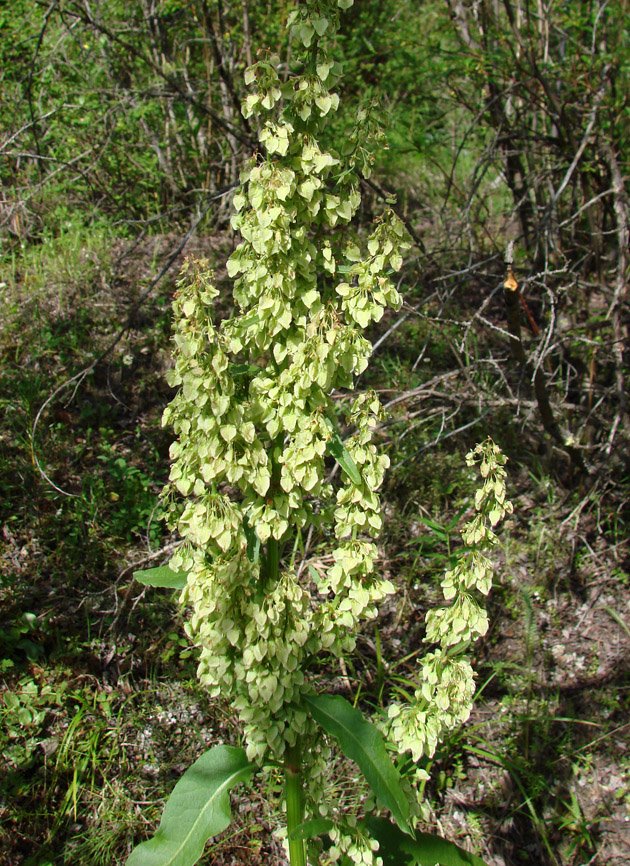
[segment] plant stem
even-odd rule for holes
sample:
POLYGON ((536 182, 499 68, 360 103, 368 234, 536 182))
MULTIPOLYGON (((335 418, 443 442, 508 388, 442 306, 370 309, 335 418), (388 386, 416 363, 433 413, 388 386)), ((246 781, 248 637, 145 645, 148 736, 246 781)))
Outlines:
POLYGON ((277 540, 273 538, 270 538, 267 543, 267 581, 275 583, 278 577, 279 557, 279 545, 277 540))
POLYGON ((291 866, 306 866, 306 857, 305 842, 300 839, 292 839, 292 832, 302 823, 304 816, 304 805, 301 774, 301 757, 298 745, 287 750, 285 765, 285 790, 287 806, 287 826, 290 862, 291 866))
MULTIPOLYGON (((262 588, 268 584, 274 585, 278 578, 278 573, 280 553, 278 540, 272 537, 267 540, 266 550, 265 567, 264 571, 262 588)), ((274 445, 271 460, 271 478, 270 489, 272 492, 278 490, 280 477, 281 468, 277 458, 281 450, 281 440, 279 436, 274 445)))

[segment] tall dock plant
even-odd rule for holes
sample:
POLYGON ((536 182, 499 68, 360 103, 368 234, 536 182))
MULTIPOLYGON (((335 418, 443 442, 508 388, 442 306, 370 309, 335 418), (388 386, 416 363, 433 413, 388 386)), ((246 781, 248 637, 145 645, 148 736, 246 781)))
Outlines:
POLYGON ((489 591, 489 565, 479 550, 489 538, 483 508, 501 508, 505 492, 495 446, 486 443, 482 465, 488 478, 465 565, 446 576, 445 593, 456 602, 429 619, 430 638, 442 647, 425 660, 424 679, 410 705, 394 706, 378 729, 341 697, 317 693, 317 662, 353 652, 360 628, 376 616, 378 603, 395 589, 375 571, 377 536, 381 528, 378 490, 389 462, 371 440, 382 409, 375 393, 352 394, 355 380, 367 367, 371 351, 363 329, 402 302, 391 277, 401 266, 405 245, 403 227, 391 210, 384 211, 363 246, 350 225, 360 203, 359 178, 370 174, 372 123, 360 112, 354 130, 335 151, 322 142, 326 127, 340 101, 333 89, 341 71, 328 52, 341 13, 353 0, 306 0, 290 16, 297 73, 281 79, 278 57, 267 56, 247 69, 244 113, 258 122, 260 149, 244 167, 234 202, 233 228, 243 238, 226 265, 234 287, 234 313, 217 325, 212 304, 219 294, 206 261, 186 261, 175 298, 174 366, 168 382, 179 390, 163 415, 178 437, 171 447, 170 491, 172 523, 184 540, 167 567, 137 574, 152 585, 183 586, 182 600, 192 610, 186 631, 199 649, 198 677, 210 694, 228 701, 242 724, 245 748, 212 747, 183 776, 167 803, 158 833, 133 851, 127 866, 186 866, 200 858, 206 841, 230 823, 229 790, 255 773, 284 775, 285 839, 291 865, 383 862, 377 851, 398 851, 396 863, 416 862, 414 844, 429 856, 434 845, 455 863, 474 862, 445 840, 413 834, 419 804, 413 785, 425 778, 412 761, 431 753, 444 731, 468 716, 472 694, 471 666, 456 659, 458 650, 487 627, 471 588, 489 591), (397 824, 343 813, 330 790, 331 755, 334 743, 362 769, 377 808, 388 810, 397 824), (332 565, 324 570, 302 567, 311 534, 332 545, 332 565), (404 780, 386 747, 409 754, 412 771, 404 780))

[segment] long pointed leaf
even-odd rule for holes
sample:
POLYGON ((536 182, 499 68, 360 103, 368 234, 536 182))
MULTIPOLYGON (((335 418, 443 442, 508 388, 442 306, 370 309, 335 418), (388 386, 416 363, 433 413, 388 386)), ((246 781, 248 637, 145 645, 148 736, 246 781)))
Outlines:
POLYGON ((249 561, 255 565, 259 562, 261 546, 260 539, 253 529, 250 525, 246 514, 244 514, 243 527, 247 544, 247 556, 249 561))
POLYGON ((126 866, 193 866, 201 856, 208 839, 221 832, 229 825, 231 818, 229 791, 236 785, 247 780, 255 770, 255 765, 248 762, 243 749, 222 745, 214 747, 202 755, 183 775, 174 788, 165 806, 160 825, 152 839, 142 843, 134 849, 126 862, 126 866))
POLYGON ((330 453, 339 464, 341 468, 353 483, 358 486, 362 484, 362 476, 357 466, 342 440, 339 434, 335 429, 330 419, 326 419, 328 424, 332 431, 331 439, 327 442, 327 448, 330 453))
POLYGON ((337 740, 343 753, 358 765, 380 804, 389 810, 402 831, 409 831, 409 803, 401 785, 400 774, 393 764, 385 747, 383 739, 377 728, 365 719, 360 711, 352 706, 340 695, 318 695, 305 697, 304 702, 319 725, 331 736, 337 740))
POLYGON ((151 586, 156 587, 178 589, 182 589, 186 586, 187 580, 187 576, 186 572, 175 572, 168 566, 162 566, 144 570, 140 570, 133 573, 134 578, 140 583, 151 586))
POLYGON ((459 847, 454 843, 433 834, 419 833, 412 837, 402 832, 387 819, 370 817, 363 823, 368 831, 379 843, 379 855, 383 860, 384 866, 486 866, 483 860, 459 847))

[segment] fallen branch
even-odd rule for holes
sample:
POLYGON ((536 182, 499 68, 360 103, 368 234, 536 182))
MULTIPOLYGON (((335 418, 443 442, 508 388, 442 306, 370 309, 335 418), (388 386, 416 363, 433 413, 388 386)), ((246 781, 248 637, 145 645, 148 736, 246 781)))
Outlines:
POLYGON ((533 372, 522 342, 520 321, 521 311, 520 294, 517 281, 512 269, 512 262, 507 261, 507 274, 504 284, 504 297, 506 305, 508 328, 511 336, 510 345, 512 356, 520 364, 523 369, 528 371, 533 382, 535 394, 543 426, 556 443, 566 450, 574 464, 583 472, 585 468, 582 455, 578 449, 571 443, 569 437, 562 434, 553 413, 547 387, 545 375, 540 363, 536 364, 533 372))

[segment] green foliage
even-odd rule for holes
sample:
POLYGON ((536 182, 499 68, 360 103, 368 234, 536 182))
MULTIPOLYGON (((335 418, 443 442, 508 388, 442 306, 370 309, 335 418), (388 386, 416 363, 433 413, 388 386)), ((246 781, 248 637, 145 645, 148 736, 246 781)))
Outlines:
MULTIPOLYGON (((359 330, 380 319, 385 306, 401 303, 389 275, 402 265, 403 227, 389 210, 379 219, 367 242, 367 255, 362 258, 358 238, 348 227, 360 201, 356 168, 369 172, 365 149, 359 146, 349 153, 322 150, 317 136, 340 101, 331 88, 340 71, 328 60, 322 35, 334 31, 338 15, 331 3, 324 18, 307 5, 291 14, 295 37, 310 51, 309 72, 283 83, 277 74, 278 59, 260 60, 244 76, 252 91, 244 102, 244 116, 261 115, 260 139, 267 156, 247 163, 234 202, 233 226, 244 238, 228 261, 228 274, 233 277, 236 314, 214 327, 211 304, 218 295, 206 262, 187 263, 176 298, 176 365, 168 381, 181 389, 164 416, 180 437, 171 448, 171 484, 187 501, 175 511, 174 522, 187 543, 171 559, 171 569, 189 573, 184 598, 194 606, 189 632, 201 646, 199 676, 212 693, 229 696, 243 723, 249 758, 264 766, 270 759, 296 762, 307 789, 307 810, 324 809, 325 749, 298 750, 298 740, 314 733, 314 724, 300 704, 312 691, 308 667, 322 650, 339 656, 353 645, 360 621, 375 616, 375 603, 393 588, 371 574, 376 550, 370 539, 381 527, 377 494, 387 462, 370 442, 381 405, 374 394, 362 395, 341 411, 358 432, 343 441, 338 431, 338 411, 330 396, 335 389, 349 389, 368 364, 369 345, 359 330), (291 542, 309 527, 318 530, 333 520, 337 539, 333 567, 312 591, 298 582, 293 559, 282 562, 291 542), (336 457, 344 473, 337 490, 326 479, 325 454, 336 457), (240 492, 237 497, 224 493, 226 483, 240 492)), ((297 771, 287 769, 289 833, 303 818, 299 787, 292 793, 297 771)), ((290 836, 291 861, 302 863, 303 845, 290 836)))
POLYGON ((58 695, 53 688, 47 685, 40 686, 28 675, 22 677, 13 690, 4 692, 3 704, 0 708, 3 730, 2 745, 8 761, 18 767, 27 763, 37 747, 38 735, 43 725, 49 706, 58 700, 58 695))
POLYGON ((383 853, 383 866, 434 866, 486 866, 482 860, 449 841, 436 836, 424 833, 418 833, 411 839, 390 822, 382 818, 370 818, 365 822, 371 834, 379 841, 380 849, 383 853))
MULTIPOLYGON (((171 449, 171 485, 189 500, 175 518, 180 533, 188 542, 172 557, 171 568, 189 572, 185 597, 196 609, 188 631, 201 644, 200 677, 213 694, 229 695, 244 722, 250 759, 279 756, 313 725, 295 705, 312 689, 306 677, 308 661, 323 650, 339 655, 352 645, 359 621, 375 616, 375 604, 392 586, 372 575, 375 547, 358 535, 376 536, 381 526, 376 493, 388 461, 371 445, 371 430, 380 414, 380 403, 373 393, 341 405, 342 417, 358 431, 342 443, 332 390, 348 389, 367 364, 369 345, 359 330, 382 316, 385 305, 401 303, 389 274, 401 266, 402 225, 387 211, 369 236, 365 259, 348 225, 360 202, 355 164, 361 157, 358 151, 345 161, 337 151, 322 151, 317 136, 338 104, 338 96, 329 90, 338 76, 320 43, 313 74, 301 74, 284 85, 276 73, 277 59, 259 61, 245 75, 252 88, 243 111, 262 114, 261 138, 267 156, 247 163, 234 203, 233 225, 244 238, 228 261, 238 311, 215 328, 210 304, 218 294, 205 262, 187 264, 176 297, 176 365, 168 381, 181 389, 164 416, 180 437, 171 449), (335 565, 312 594, 297 582, 293 561, 277 569, 295 534, 335 521, 335 565), (344 474, 337 490, 326 479, 326 452, 338 457, 344 474), (239 491, 238 497, 225 495, 226 483, 239 491)), ((310 19, 304 8, 295 14, 296 34, 308 48, 315 33, 326 33, 336 17, 310 19)))
MULTIPOLYGON (((386 2, 366 1, 351 8, 342 28, 339 52, 344 62, 343 93, 347 110, 359 100, 373 111, 380 124, 384 123, 388 147, 375 152, 376 164, 387 175, 410 171, 415 174, 427 172, 427 163, 445 160, 441 147, 447 142, 449 134, 448 114, 451 110, 447 82, 461 62, 454 50, 456 42, 439 6, 435 4, 423 4, 421 9, 392 0, 386 2)), ((410 194, 403 186, 400 191, 403 197, 410 194)))
MULTIPOLYGON (((463 527, 461 534, 466 547, 458 553, 454 567, 447 570, 441 584, 445 601, 452 603, 443 608, 430 610, 426 617, 426 641, 438 644, 438 649, 423 656, 421 682, 415 691, 415 701, 401 705, 393 702, 388 709, 392 738, 417 761, 424 755, 431 759, 440 741, 451 731, 467 720, 471 710, 474 691, 474 677, 472 667, 465 653, 471 643, 488 630, 488 616, 475 597, 474 591, 486 597, 491 589, 492 565, 485 552, 499 542, 493 529, 512 509, 512 505, 506 498, 504 456, 490 439, 467 454, 466 461, 470 467, 478 463, 483 482, 475 495, 476 516, 463 527)), ((419 778, 427 774, 421 769, 419 778)))
POLYGON ((135 848, 126 863, 130 866, 193 866, 202 854, 206 841, 226 828, 231 820, 229 793, 233 787, 248 780, 254 770, 254 765, 248 762, 243 749, 226 746, 216 746, 205 753, 186 771, 176 785, 165 807, 159 829, 151 839, 135 848))
POLYGON ((30 612, 22 612, 21 616, 9 626, 0 628, 0 672, 14 666, 13 657, 16 653, 24 653, 29 660, 34 662, 43 655, 43 650, 39 642, 36 642, 39 630, 39 623, 36 615, 30 612), (7 658, 3 657, 6 652, 7 658))
MULTIPOLYGON (((56 385, 98 354, 157 266, 164 245, 134 247, 120 238, 146 230, 172 238, 214 191, 237 180, 238 167, 254 150, 260 117, 267 118, 253 168, 277 161, 298 175, 281 204, 313 205, 333 194, 348 162, 399 194, 402 211, 428 249, 405 267, 400 291, 415 309, 390 338, 391 312, 376 322, 353 293, 367 277, 338 241, 345 230, 365 259, 371 219, 383 211, 366 183, 351 222, 309 224, 320 296, 344 286, 343 322, 368 322, 367 340, 381 339, 360 382, 397 400, 392 427, 378 419, 372 438, 398 466, 388 476, 384 514, 368 513, 388 524, 372 574, 409 587, 395 610, 360 633, 355 650, 341 649, 342 672, 361 705, 387 707, 392 693, 410 715, 426 672, 412 668, 443 570, 457 571, 456 533, 472 482, 460 469, 471 432, 453 431, 488 411, 488 426, 514 461, 521 505, 511 544, 521 544, 490 607, 490 624, 478 663, 506 652, 489 689, 493 723, 460 733, 455 711, 432 714, 401 744, 415 747, 426 732, 446 720, 433 758, 404 751, 395 761, 409 796, 416 766, 432 774, 418 779, 426 820, 446 787, 467 785, 468 759, 490 760, 462 743, 471 737, 513 785, 507 793, 489 783, 477 832, 509 860, 509 837, 538 841, 564 863, 590 859, 602 844, 596 821, 615 826, 609 809, 591 812, 584 789, 562 775, 584 740, 565 734, 572 718, 597 719, 604 733, 624 723, 622 670, 584 710, 571 702, 582 686, 570 685, 567 701, 539 700, 540 670, 555 666, 548 642, 606 573, 606 595, 628 579, 623 545, 627 535, 624 448, 599 465, 594 484, 568 496, 549 472, 559 453, 542 449, 522 399, 527 383, 505 364, 504 317, 496 294, 505 239, 522 230, 520 210, 531 205, 530 223, 548 231, 550 257, 543 267, 517 242, 523 290, 550 352, 544 360, 587 459, 618 430, 613 382, 628 371, 610 362, 611 347, 623 345, 623 334, 611 334, 615 268, 624 276, 608 147, 626 178, 628 33, 618 25, 624 5, 551 7, 510 23, 507 6, 459 6, 478 45, 460 45, 461 21, 444 5, 362 1, 343 14, 334 40, 331 25, 295 21, 301 38, 326 41, 327 59, 311 70, 289 43, 286 3, 190 2, 109 3, 106 21, 98 5, 16 3, 0 14, 0 76, 3 95, 0 229, 3 233, 2 284, 1 580, 2 756, 8 768, 3 793, 8 857, 45 862, 120 863, 158 806, 139 819, 135 801, 156 803, 200 745, 195 726, 184 722, 175 760, 148 749, 160 777, 144 774, 145 749, 133 740, 148 724, 131 695, 156 692, 164 678, 192 676, 178 624, 157 593, 136 594, 130 564, 157 553, 162 538, 156 497, 167 445, 152 421, 167 398, 161 378, 168 287, 156 325, 152 305, 144 304, 121 348, 71 395, 46 406, 33 442, 32 421, 56 385), (295 71, 321 78, 328 91, 311 94, 310 115, 324 114, 310 173, 291 142, 305 131, 306 100, 290 134, 282 112, 295 71), (586 149, 547 223, 546 210, 583 140, 594 98, 607 85, 586 149), (91 703, 88 682, 125 722, 91 703), (517 469, 541 464, 544 480, 535 484, 517 469), (251 89, 253 114, 244 119, 238 107, 251 89), (511 833, 496 833, 490 814, 510 822, 511 833), (249 54, 262 65, 242 84, 249 54), (37 474, 36 456, 58 491, 37 474), (77 699, 57 690, 67 678, 77 699), (508 177, 515 156, 524 171, 508 177), (522 176, 529 189, 510 188, 522 176), (512 569, 523 588, 510 587, 512 569)), ((242 520, 244 573, 259 577, 246 591, 262 596, 272 574, 291 567, 314 598, 346 592, 347 563, 329 560, 336 509, 345 522, 362 512, 336 500, 339 489, 361 487, 367 467, 358 458, 348 388, 339 387, 315 437, 297 420, 282 442, 256 428, 264 453, 294 445, 276 478, 283 498, 324 477, 302 496, 307 520, 298 532, 271 502, 242 520)), ((290 836, 311 841, 323 860, 370 836, 360 818, 376 804, 313 719, 313 748, 326 751, 332 817, 304 821, 290 836)), ((285 363, 253 339, 258 328, 272 330, 283 310, 258 308, 261 295, 244 279, 244 349, 228 354, 236 404, 242 406, 285 363)), ((459 637, 483 623, 477 591, 458 585, 447 612, 431 619, 434 637, 459 637)), ((447 647, 462 680, 441 678, 430 698, 467 698, 463 646, 447 647)), ((276 219, 253 227, 238 280, 265 254, 264 228, 279 232, 276 219)), ((315 660, 299 656, 312 680, 335 680, 336 662, 324 649, 315 660)), ((239 215, 252 211, 249 195, 263 194, 256 214, 275 205, 260 176, 245 183, 239 215)), ((221 269, 211 320, 234 319, 221 269)), ((628 634, 608 603, 594 606, 623 644, 628 634)), ((204 730, 216 732, 225 707, 217 699, 205 709, 204 730)), ((216 493, 240 503, 243 491, 219 472, 216 493)), ((221 512, 217 546, 242 537, 221 512)), ((304 369, 316 377, 329 361, 304 356, 304 369)), ((226 446, 242 458, 241 425, 227 420, 238 432, 226 446)), ((216 223, 226 225, 229 199, 217 199, 216 223)), ((391 754, 401 750, 389 724, 381 727, 391 754)), ((250 665, 252 678, 272 667, 268 656, 250 665)), ((605 661, 587 653, 588 677, 605 661)), ((276 772, 268 766, 265 778, 279 798, 276 772)), ((167 740, 176 724, 166 719, 159 734, 167 740)), ((366 543, 368 520, 352 528, 366 543)), ((535 848, 512 852, 515 863, 535 848)))
POLYGON ((162 566, 134 572, 134 579, 143 584, 156 587, 175 589, 183 589, 186 585, 186 574, 182 572, 175 572, 168 566, 162 566))
POLYGON ((337 740, 342 751, 347 757, 356 762, 372 790, 377 802, 391 813, 400 829, 404 832, 410 833, 409 816, 409 803, 401 785, 401 779, 398 771, 391 762, 380 733, 377 728, 364 719, 360 711, 350 705, 345 699, 338 695, 319 695, 305 697, 304 702, 310 710, 315 720, 329 735, 337 740))
MULTIPOLYGON (((377 491, 388 463, 370 440, 382 407, 373 391, 335 406, 332 392, 350 389, 366 367, 370 348, 360 330, 381 319, 385 307, 401 304, 390 274, 401 267, 404 232, 390 209, 378 219, 361 255, 360 239, 348 226, 359 205, 358 172, 369 175, 370 157, 364 145, 322 150, 319 135, 340 102, 332 87, 340 72, 328 58, 325 39, 337 26, 338 12, 332 3, 325 7, 306 4, 290 14, 296 39, 305 47, 304 72, 285 82, 278 77, 278 58, 263 59, 246 71, 245 80, 252 88, 243 105, 245 117, 260 116, 260 140, 266 153, 245 164, 231 222, 243 238, 226 265, 234 284, 235 312, 215 327, 212 306, 219 293, 206 261, 187 261, 175 298, 175 366, 168 383, 180 389, 163 416, 179 436, 171 448, 172 524, 186 540, 170 561, 171 572, 188 574, 182 599, 193 607, 188 633, 200 647, 199 678, 212 695, 228 697, 244 728, 247 758, 263 768, 280 762, 285 768, 289 856, 293 866, 305 865, 305 847, 298 831, 306 816, 334 816, 339 810, 326 798, 329 747, 316 737, 315 720, 362 769, 377 801, 410 833, 414 782, 427 780, 425 771, 415 768, 404 789, 377 730, 340 697, 313 696, 313 659, 324 654, 339 658, 353 649, 360 623, 376 616, 376 603, 394 588, 373 575, 374 539, 382 526, 377 491), (309 569, 314 586, 300 582, 295 563, 302 533, 324 530, 332 522, 336 541, 332 566, 323 576, 309 569), (343 474, 335 488, 324 462, 327 452, 337 459, 343 474), (337 427, 340 417, 357 431, 343 441, 337 427)), ((431 756, 444 733, 468 718, 473 678, 470 663, 455 657, 487 629, 487 618, 470 590, 490 591, 490 563, 481 551, 497 541, 492 529, 512 507, 505 499, 503 456, 490 440, 468 455, 469 466, 479 461, 484 482, 474 499, 478 515, 462 531, 467 547, 443 582, 444 596, 454 604, 427 616, 427 638, 441 647, 426 656, 414 706, 390 706, 387 733, 394 749, 431 756)), ((344 854, 356 864, 372 864, 376 845, 340 813, 327 835, 332 843, 326 862, 334 862, 344 854)))
POLYGON ((158 541, 162 530, 160 524, 163 517, 163 510, 159 502, 155 485, 152 479, 131 462, 119 455, 108 443, 104 443, 98 458, 105 468, 108 478, 95 479, 89 489, 89 494, 93 501, 98 502, 107 496, 112 504, 109 521, 116 536, 139 534, 147 533, 154 543, 158 541))

